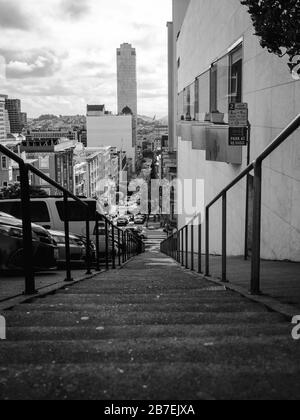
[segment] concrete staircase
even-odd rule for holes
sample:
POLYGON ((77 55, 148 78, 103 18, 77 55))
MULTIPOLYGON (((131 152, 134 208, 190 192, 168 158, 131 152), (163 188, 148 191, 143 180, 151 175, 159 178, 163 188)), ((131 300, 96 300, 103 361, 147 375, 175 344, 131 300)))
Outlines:
POLYGON ((223 399, 297 399, 300 395, 300 361, 299 342, 292 341, 291 332, 292 326, 280 315, 270 312, 263 307, 185 271, 171 260, 160 254, 150 252, 136 258, 123 269, 102 274, 98 277, 65 289, 43 299, 35 299, 4 313, 8 326, 8 340, 0 342, 0 399, 153 399, 190 400, 223 399))

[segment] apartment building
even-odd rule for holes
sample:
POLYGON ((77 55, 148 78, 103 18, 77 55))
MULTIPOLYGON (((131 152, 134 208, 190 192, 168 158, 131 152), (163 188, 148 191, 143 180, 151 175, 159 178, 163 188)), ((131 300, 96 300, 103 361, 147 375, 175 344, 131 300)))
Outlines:
MULTIPOLYGON (((238 0, 173 0, 173 22, 168 23, 169 37, 169 76, 170 126, 175 134, 169 140, 178 151, 178 180, 204 180, 204 204, 208 203, 247 166, 248 156, 252 162, 278 134, 300 113, 300 83, 292 77, 289 71, 286 58, 280 58, 261 47, 247 8, 238 0), (242 103, 248 106, 251 127, 250 152, 247 147, 229 145, 229 107, 230 103, 242 103)), ((299 210, 300 176, 300 144, 298 131, 264 162, 263 170, 262 259, 300 261, 300 214, 299 210)), ((245 223, 246 193, 244 180, 228 194, 228 255, 243 255, 245 237, 245 223)), ((210 246, 212 254, 221 254, 221 207, 218 203, 213 207, 211 215, 211 241, 210 246)), ((184 209, 179 216, 179 227, 184 226, 191 216, 184 209)), ((253 194, 253 179, 251 176, 249 190, 250 210, 253 194)), ((202 208, 200 196, 194 206, 196 211, 202 208)), ((250 211, 248 229, 251 234, 252 216, 250 211)))
MULTIPOLYGON (((49 177, 54 180, 70 192, 74 192, 74 165, 73 158, 75 143, 66 138, 62 138, 58 140, 54 139, 49 139, 41 141, 39 138, 35 140, 26 138, 22 143, 20 151, 26 153, 26 158, 32 160, 38 161, 37 168, 43 172, 49 177)), ((59 192, 53 187, 38 177, 34 177, 33 185, 42 187, 49 195, 55 195, 59 192)))
POLYGON ((104 147, 108 146, 115 147, 117 150, 126 152, 127 157, 130 162, 133 172, 135 169, 135 148, 133 145, 133 115, 113 115, 107 112, 103 106, 92 106, 88 105, 87 112, 87 141, 88 147, 104 147))

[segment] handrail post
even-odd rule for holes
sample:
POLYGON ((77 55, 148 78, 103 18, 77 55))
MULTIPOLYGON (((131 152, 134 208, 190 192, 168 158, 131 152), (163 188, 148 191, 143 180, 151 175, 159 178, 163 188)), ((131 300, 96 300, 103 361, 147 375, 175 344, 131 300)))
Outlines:
POLYGON ((225 192, 222 197, 222 282, 226 283, 227 281, 227 193, 225 192))
POLYGON ((100 242, 99 225, 99 216, 97 212, 96 213, 96 228, 95 226, 96 232, 96 271, 100 271, 100 242))
POLYGON ((201 274, 202 272, 202 226, 201 221, 200 219, 200 223, 198 227, 198 273, 201 274))
POLYGON ((87 275, 91 275, 92 274, 91 267, 91 250, 90 231, 90 210, 89 206, 87 206, 86 215, 86 261, 87 271, 87 275))
POLYGON ((208 278, 210 275, 210 254, 209 256, 210 249, 209 242, 210 238, 209 231, 209 207, 207 207, 206 210, 206 214, 205 221, 206 219, 205 228, 206 245, 205 243, 206 249, 206 263, 205 274, 208 278))
POLYGON ((118 229, 118 262, 119 266, 123 265, 121 263, 121 238, 120 229, 118 229))
POLYGON ((254 169, 254 191, 253 214, 253 246, 252 244, 253 252, 252 258, 251 281, 251 294, 256 295, 260 294, 260 275, 261 253, 261 228, 262 206, 262 162, 259 160, 255 162, 254 169))
POLYGON ((191 271, 194 271, 194 225, 192 221, 191 228, 191 271))
POLYGON ((177 229, 177 262, 180 263, 180 233, 177 229))
POLYGON ((189 253, 189 233, 188 224, 185 229, 186 233, 186 239, 185 237, 186 241, 186 264, 185 266, 187 270, 189 267, 188 257, 189 253))
POLYGON ((23 255, 24 261, 25 283, 25 295, 32 295, 37 293, 35 286, 34 264, 33 251, 32 235, 31 216, 30 201, 29 176, 29 172, 28 167, 23 163, 19 165, 20 174, 21 194, 22 217, 23 239, 23 255))
POLYGON ((126 242, 125 233, 122 229, 122 255, 123 265, 126 261, 126 242))
POLYGON ((115 243, 115 226, 116 225, 112 224, 112 269, 116 269, 116 260, 115 243))
POLYGON ((69 221, 69 210, 68 197, 67 193, 64 193, 64 219, 65 239, 66 260, 66 277, 65 281, 67 282, 71 282, 73 281, 71 273, 71 261, 70 242, 69 221))
POLYGON ((109 268, 109 225, 107 217, 105 220, 105 263, 106 269, 108 272, 109 268))
POLYGON ((184 266, 184 228, 182 228, 181 231, 181 264, 183 268, 184 266))

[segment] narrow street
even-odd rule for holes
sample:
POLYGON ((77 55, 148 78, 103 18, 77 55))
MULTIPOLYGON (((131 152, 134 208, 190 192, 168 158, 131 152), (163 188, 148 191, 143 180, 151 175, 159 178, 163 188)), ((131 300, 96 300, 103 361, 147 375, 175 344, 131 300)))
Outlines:
POLYGON ((122 269, 101 274, 97 277, 59 291, 45 298, 36 298, 5 313, 8 330, 8 340, 0 344, 0 399, 7 399, 137 399, 152 400, 260 399, 290 399, 298 397, 300 384, 300 356, 297 343, 291 337, 292 326, 281 315, 269 312, 266 308, 223 288, 218 287, 196 275, 184 270, 172 260, 159 253, 154 244, 163 232, 154 230, 148 239, 150 250, 130 262, 122 269))

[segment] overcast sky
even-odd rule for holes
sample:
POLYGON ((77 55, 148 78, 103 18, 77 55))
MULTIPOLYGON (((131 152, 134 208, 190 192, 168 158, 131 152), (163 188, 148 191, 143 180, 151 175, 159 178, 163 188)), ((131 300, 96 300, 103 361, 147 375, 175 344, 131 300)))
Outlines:
POLYGON ((171 0, 12 0, 0 0, 0 93, 22 99, 23 109, 31 118, 44 113, 65 114, 85 114, 86 104, 106 104, 106 108, 116 112, 117 87, 116 82, 116 49, 123 42, 131 43, 137 50, 138 76, 139 114, 150 115, 167 116, 167 35, 166 22, 171 19, 171 0))

